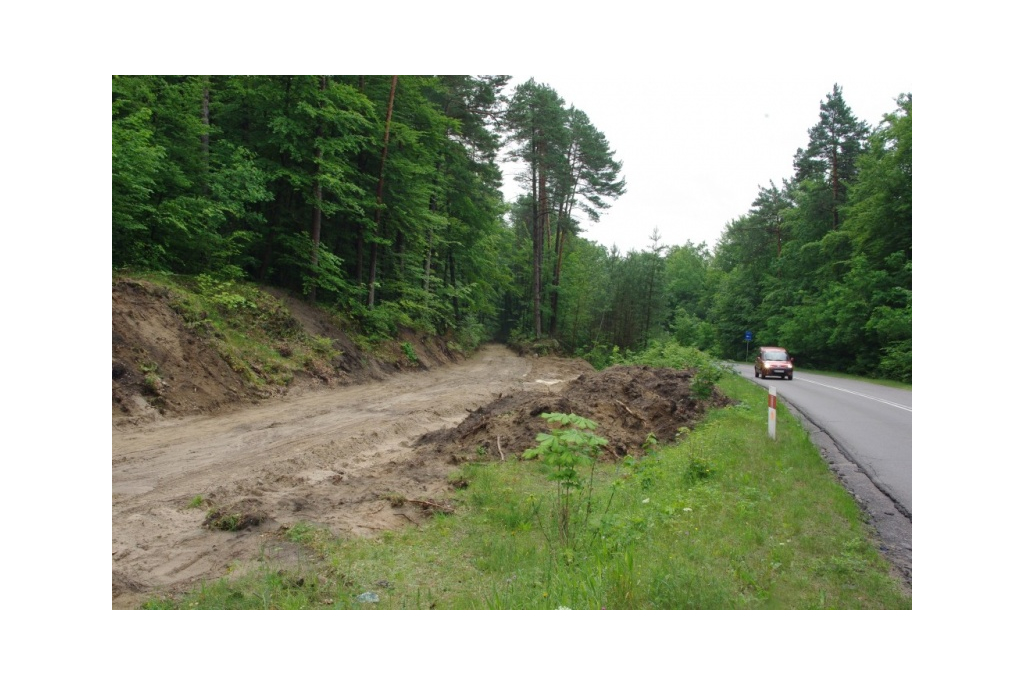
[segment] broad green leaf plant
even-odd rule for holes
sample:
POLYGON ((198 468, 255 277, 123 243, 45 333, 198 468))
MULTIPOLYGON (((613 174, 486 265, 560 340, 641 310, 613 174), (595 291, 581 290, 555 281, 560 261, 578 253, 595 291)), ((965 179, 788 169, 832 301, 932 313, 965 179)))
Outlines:
POLYGON ((570 546, 575 537, 576 527, 574 519, 585 528, 591 509, 594 469, 600 450, 609 443, 606 439, 597 435, 593 431, 598 425, 595 421, 573 414, 543 413, 542 417, 552 425, 549 433, 539 433, 536 437, 537 447, 525 450, 522 455, 524 459, 538 459, 552 470, 548 478, 557 482, 555 512, 559 541, 565 546, 570 546), (581 470, 589 467, 589 477, 585 483, 581 470))

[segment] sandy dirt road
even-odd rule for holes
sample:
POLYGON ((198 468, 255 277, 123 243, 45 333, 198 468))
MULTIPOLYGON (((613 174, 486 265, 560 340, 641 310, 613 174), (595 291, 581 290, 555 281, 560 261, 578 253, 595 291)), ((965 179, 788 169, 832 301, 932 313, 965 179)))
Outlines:
POLYGON ((308 393, 218 415, 172 419, 140 427, 114 426, 112 440, 112 603, 115 608, 133 608, 149 593, 186 589, 201 580, 220 577, 262 556, 291 554, 274 533, 282 527, 302 520, 327 527, 339 535, 367 536, 414 523, 406 506, 396 511, 384 497, 395 492, 409 499, 440 499, 448 492, 447 477, 455 466, 413 446, 416 438, 426 432, 457 425, 473 409, 511 391, 550 392, 554 384, 571 380, 590 368, 579 360, 523 358, 500 346, 486 346, 468 361, 427 372, 400 374, 379 382, 308 393), (211 530, 202 526, 209 508, 257 510, 267 517, 259 527, 237 532, 211 530), (188 506, 197 497, 203 498, 202 507, 188 506))

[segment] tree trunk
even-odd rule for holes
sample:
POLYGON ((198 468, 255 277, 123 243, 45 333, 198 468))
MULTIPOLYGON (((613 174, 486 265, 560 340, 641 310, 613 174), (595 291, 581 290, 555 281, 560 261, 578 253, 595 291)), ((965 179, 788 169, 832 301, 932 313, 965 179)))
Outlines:
POLYGON ((533 270, 534 330, 535 339, 540 339, 542 335, 542 312, 541 308, 542 292, 542 272, 545 243, 550 241, 550 217, 549 198, 547 190, 547 170, 544 162, 547 150, 546 141, 542 138, 536 144, 536 153, 534 157, 535 161, 534 188, 535 205, 534 218, 533 270))
POLYGON ((357 230, 358 232, 356 240, 356 263, 355 282, 361 286, 363 282, 364 256, 364 229, 360 226, 357 230))
POLYGON ((542 330, 541 315, 541 268, 543 256, 543 230, 539 211, 537 189, 538 185, 536 163, 535 161, 532 175, 533 193, 533 213, 532 240, 533 253, 532 258, 533 264, 532 285, 534 329, 534 340, 540 339, 542 330))
POLYGON ((560 274, 562 264, 564 244, 566 238, 567 228, 558 227, 556 230, 556 254, 552 284, 552 289, 550 298, 551 310, 549 328, 549 336, 553 338, 557 337, 558 329, 558 310, 559 296, 560 274))
MULTIPOLYGON (((322 121, 317 124, 315 146, 314 178, 313 189, 314 203, 310 234, 312 242, 311 264, 314 281, 309 293, 309 303, 315 303, 317 294, 316 281, 319 260, 318 257, 321 235, 322 209, 322 185, 320 180, 321 164, 323 153, 321 143, 324 132, 322 121)), ((324 93, 327 87, 327 76, 321 76, 319 90, 324 93)))
POLYGON ((398 268, 397 275, 399 280, 404 282, 406 278, 406 255, 404 234, 400 228, 396 228, 394 247, 394 253, 398 258, 398 268))
POLYGON ((549 331, 549 335, 553 338, 557 336, 559 290, 561 269, 563 264, 564 250, 569 231, 567 213, 566 218, 566 225, 562 228, 562 220, 557 221, 559 225, 556 229, 556 255, 552 283, 553 287, 551 295, 551 311, 549 331))
MULTIPOLYGON (((433 225, 429 225, 428 229, 424 262, 424 269, 423 288, 426 293, 430 293, 430 277, 432 265, 433 240, 434 234, 433 225)), ((436 192, 431 194, 429 202, 429 209, 432 214, 437 214, 439 207, 438 198, 436 192)), ((435 177, 440 181, 442 166, 441 160, 435 164, 435 177)), ((451 133, 450 126, 446 132, 451 133)))
POLYGON ((838 230, 839 224, 839 201, 840 189, 838 149, 838 145, 833 147, 831 156, 832 174, 831 182, 833 201, 832 211, 833 225, 833 230, 838 230))
POLYGON ((277 201, 271 206, 273 210, 274 216, 273 220, 268 221, 268 228, 264 243, 260 267, 258 273, 257 280, 262 283, 267 282, 274 256, 275 226, 280 226, 283 221, 283 208, 289 198, 290 194, 286 189, 277 195, 277 201))
POLYGON ((558 327, 558 308, 560 276, 563 261, 564 249, 570 225, 571 217, 575 202, 575 195, 578 187, 583 164, 578 163, 578 147, 574 142, 568 154, 572 178, 571 189, 561 203, 556 221, 556 254, 552 281, 551 308, 549 335, 553 338, 557 337, 558 327))
POLYGON ((374 308, 375 289, 374 286, 376 278, 378 251, 378 243, 372 242, 370 249, 369 284, 368 305, 370 309, 374 308))
POLYGON ((203 131, 201 135, 201 147, 203 163, 203 195, 209 195, 210 191, 209 183, 210 165, 210 138, 209 134, 210 120, 210 114, 209 110, 210 104, 210 76, 205 76, 202 93, 201 114, 201 118, 203 126, 203 131))
MULTIPOLYGON (((385 168, 388 150, 390 126, 393 110, 393 105, 399 76, 393 75, 392 80, 386 115, 383 147, 382 148, 380 170, 377 191, 377 204, 375 212, 375 223, 377 227, 378 233, 382 233, 382 212, 385 168)), ((378 254, 377 242, 374 242, 371 248, 371 254, 370 275, 368 287, 368 307, 373 310, 375 294, 375 284, 378 254)))
POLYGON ((265 283, 267 278, 273 253, 274 230, 272 225, 268 230, 264 242, 262 255, 257 277, 257 282, 265 283))
MULTIPOLYGON (((314 181, 313 193, 314 199, 314 203, 313 214, 310 233, 312 242, 311 257, 311 270, 315 280, 318 266, 318 255, 321 231, 322 213, 321 209, 322 197, 322 187, 319 179, 317 176, 314 181)), ((309 292, 309 303, 315 303, 317 294, 316 281, 314 280, 309 292)), ((317 168, 316 173, 319 174, 319 166, 320 152, 318 149, 317 154, 317 168)))
POLYGON ((431 228, 428 232, 424 269, 423 289, 426 293, 430 293, 430 279, 432 263, 433 241, 433 229, 431 228))
POLYGON ((451 274, 451 283, 453 295, 452 299, 454 319, 457 327, 458 326, 460 319, 459 299, 457 294, 456 279, 456 272, 454 254, 454 250, 449 247, 448 256, 448 261, 451 274))

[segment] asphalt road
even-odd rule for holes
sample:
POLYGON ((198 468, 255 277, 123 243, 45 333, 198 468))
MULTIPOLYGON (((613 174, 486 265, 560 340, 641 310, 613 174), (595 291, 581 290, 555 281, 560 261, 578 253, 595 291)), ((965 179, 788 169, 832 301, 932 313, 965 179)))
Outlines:
POLYGON ((910 579, 911 559, 912 483, 912 392, 856 380, 842 379, 801 370, 797 365, 792 381, 777 378, 755 379, 752 362, 734 364, 734 368, 743 376, 764 387, 775 386, 779 402, 798 416, 843 482, 868 511, 883 541, 883 548, 910 579))

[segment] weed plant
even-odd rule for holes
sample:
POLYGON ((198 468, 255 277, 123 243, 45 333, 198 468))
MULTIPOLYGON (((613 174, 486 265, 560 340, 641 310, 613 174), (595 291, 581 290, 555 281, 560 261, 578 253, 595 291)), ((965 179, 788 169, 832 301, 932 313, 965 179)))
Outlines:
POLYGON ((410 342, 401 342, 401 348, 406 357, 410 363, 419 365, 419 360, 417 355, 410 342))
POLYGON ((304 562, 284 568, 264 560, 253 570, 206 584, 184 596, 152 599, 147 608, 556 609, 911 609, 911 599, 877 549, 859 507, 836 480, 794 417, 782 405, 778 413, 777 441, 768 438, 765 390, 734 375, 725 373, 718 386, 739 403, 714 412, 697 429, 680 431, 676 444, 651 445, 652 453, 593 465, 591 499, 596 505, 588 519, 572 519, 578 525, 572 545, 554 544, 537 511, 551 511, 553 499, 550 465, 514 457, 502 462, 466 463, 450 480, 466 486, 456 492, 456 514, 436 516, 418 528, 410 527, 372 539, 339 539, 321 529, 305 525, 293 527, 279 543, 299 546, 304 562), (370 591, 379 601, 362 601, 370 591))
MULTIPOLYGON (((537 447, 525 450, 521 456, 525 459, 538 458, 549 471, 548 479, 556 483, 554 513, 558 542, 563 547, 563 553, 569 552, 577 539, 578 528, 585 528, 589 521, 593 505, 594 477, 598 454, 608 441, 592 432, 597 428, 596 422, 573 414, 545 413, 540 415, 553 426, 549 433, 537 434, 537 447)), ((540 517, 540 506, 535 507, 541 531, 546 532, 540 517)))

